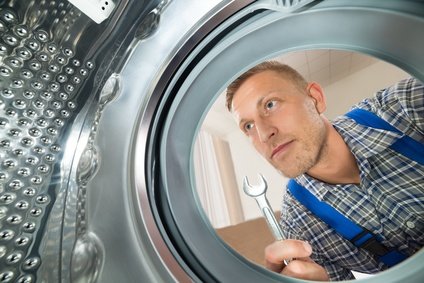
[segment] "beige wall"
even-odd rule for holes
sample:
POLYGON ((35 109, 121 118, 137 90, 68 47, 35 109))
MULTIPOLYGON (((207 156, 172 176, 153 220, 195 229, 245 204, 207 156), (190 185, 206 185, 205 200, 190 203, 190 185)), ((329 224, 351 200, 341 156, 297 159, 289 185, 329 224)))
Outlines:
POLYGON ((392 65, 382 61, 380 61, 367 67, 337 82, 325 87, 325 91, 327 99, 327 104, 328 108, 325 114, 329 119, 331 119, 348 111, 350 107, 363 99, 373 95, 376 92, 400 80, 409 76, 406 72, 392 65))

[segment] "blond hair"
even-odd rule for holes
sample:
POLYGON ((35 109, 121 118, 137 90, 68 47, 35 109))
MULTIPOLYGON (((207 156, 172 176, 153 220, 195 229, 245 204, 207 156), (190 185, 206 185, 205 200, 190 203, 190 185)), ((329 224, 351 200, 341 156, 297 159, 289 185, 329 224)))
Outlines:
POLYGON ((308 83, 296 70, 289 66, 281 63, 277 61, 266 61, 255 66, 244 73, 236 79, 227 87, 226 96, 226 106, 229 111, 233 110, 232 109, 232 101, 235 93, 246 80, 256 74, 266 71, 274 71, 293 82, 297 86, 301 89, 306 89, 308 83))

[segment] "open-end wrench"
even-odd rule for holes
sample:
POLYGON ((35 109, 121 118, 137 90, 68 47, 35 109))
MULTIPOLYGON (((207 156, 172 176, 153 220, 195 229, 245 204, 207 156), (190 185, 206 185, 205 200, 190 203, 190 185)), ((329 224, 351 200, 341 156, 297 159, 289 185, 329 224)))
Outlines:
MULTIPOLYGON (((249 196, 254 197, 260 209, 263 214, 270 229, 274 236, 276 240, 281 240, 285 239, 285 238, 282 232, 281 227, 275 218, 274 213, 266 197, 267 183, 265 179, 262 174, 259 174, 261 181, 259 185, 255 185, 253 186, 249 184, 247 176, 244 177, 243 182, 243 189, 245 193, 249 196)), ((292 260, 288 259, 283 261, 286 265, 292 260)))

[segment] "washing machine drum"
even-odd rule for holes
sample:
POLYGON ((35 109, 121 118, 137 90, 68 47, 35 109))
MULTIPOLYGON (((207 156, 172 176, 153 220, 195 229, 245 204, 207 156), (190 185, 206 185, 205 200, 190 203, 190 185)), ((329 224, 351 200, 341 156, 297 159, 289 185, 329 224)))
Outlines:
MULTIPOLYGON (((417 78, 424 80, 424 5, 416 1, 208 1, 132 1, 128 0, 90 1, 1 0, 0 23, 0 282, 287 282, 291 279, 274 274, 244 259, 218 237, 200 207, 193 179, 192 152, 195 137, 200 124, 214 100, 234 78, 259 62, 290 51, 318 48, 333 48, 365 53, 397 65, 417 78)), ((398 266, 371 278, 369 282, 417 282, 424 279, 424 254, 420 252, 398 266)))

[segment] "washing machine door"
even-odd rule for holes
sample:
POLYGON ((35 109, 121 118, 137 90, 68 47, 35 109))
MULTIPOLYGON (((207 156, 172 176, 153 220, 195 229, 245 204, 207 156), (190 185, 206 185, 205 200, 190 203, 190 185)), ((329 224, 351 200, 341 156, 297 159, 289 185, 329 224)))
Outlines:
MULTIPOLYGON (((272 273, 244 259, 218 237, 199 204, 193 175, 192 154, 195 137, 206 112, 216 98, 234 78, 257 63, 289 51, 317 48, 336 48, 365 53, 397 65, 417 78, 424 80, 424 5, 417 1, 198 1, 191 0, 169 1, 41 1, 2 1, 0 15, 1 44, 0 95, 0 281, 8 282, 295 282, 295 280, 272 273)), ((420 282, 424 277, 422 266, 424 255, 421 251, 401 264, 367 280, 371 282, 420 282)))

